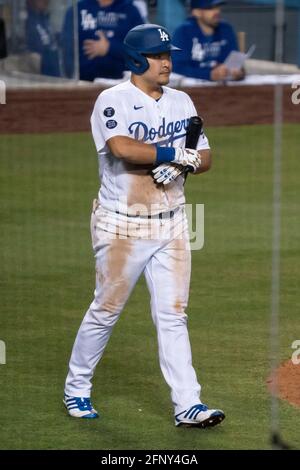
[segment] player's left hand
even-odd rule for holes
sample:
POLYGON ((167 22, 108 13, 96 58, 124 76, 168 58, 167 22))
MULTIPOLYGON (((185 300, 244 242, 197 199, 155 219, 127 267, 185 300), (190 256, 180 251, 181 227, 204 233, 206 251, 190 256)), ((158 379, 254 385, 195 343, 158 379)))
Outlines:
POLYGON ((156 183, 163 183, 165 186, 175 180, 178 176, 186 171, 186 167, 179 165, 164 163, 162 163, 153 170, 152 171, 154 179, 156 183))
POLYGON ((99 40, 85 40, 83 44, 83 50, 85 55, 91 60, 96 58, 97 57, 101 57, 105 56, 108 52, 110 46, 110 42, 109 41, 106 37, 103 31, 100 30, 96 32, 96 34, 99 38, 99 40))

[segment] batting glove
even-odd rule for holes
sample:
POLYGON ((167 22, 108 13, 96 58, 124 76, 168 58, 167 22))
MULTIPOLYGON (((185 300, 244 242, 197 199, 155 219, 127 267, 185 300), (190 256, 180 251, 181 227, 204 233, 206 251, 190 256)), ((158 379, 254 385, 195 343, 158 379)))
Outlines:
POLYGON ((170 183, 176 179, 179 175, 185 172, 185 167, 177 165, 168 164, 166 163, 162 163, 152 171, 154 179, 156 183, 162 183, 166 185, 170 183))
POLYGON ((200 155, 199 155, 197 150, 186 148, 176 148, 175 151, 175 157, 172 161, 172 162, 183 166, 188 168, 189 171, 194 172, 199 168, 201 164, 201 160, 200 155))

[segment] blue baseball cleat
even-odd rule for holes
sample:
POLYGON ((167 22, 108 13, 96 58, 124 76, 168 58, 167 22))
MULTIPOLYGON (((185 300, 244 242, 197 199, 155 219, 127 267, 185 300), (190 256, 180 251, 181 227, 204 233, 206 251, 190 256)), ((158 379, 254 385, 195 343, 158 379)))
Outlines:
POLYGON ((176 415, 175 416, 175 426, 195 427, 204 428, 208 427, 212 427, 220 423, 224 420, 225 416, 224 412, 222 410, 214 409, 208 409, 207 405, 202 404, 198 404, 176 415))
POLYGON ((78 418, 94 419, 99 417, 98 412, 93 408, 91 403, 90 398, 77 397, 73 397, 66 394, 64 396, 63 402, 70 416, 78 418))

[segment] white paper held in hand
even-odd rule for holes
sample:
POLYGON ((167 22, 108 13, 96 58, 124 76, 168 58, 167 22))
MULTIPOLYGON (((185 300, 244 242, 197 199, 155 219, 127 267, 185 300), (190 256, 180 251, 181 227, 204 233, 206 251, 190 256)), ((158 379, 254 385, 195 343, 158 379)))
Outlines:
POLYGON ((229 54, 224 63, 229 70, 239 70, 243 67, 246 60, 246 59, 250 58, 254 51, 256 47, 255 45, 252 45, 249 49, 247 53, 243 53, 238 51, 233 51, 229 54))

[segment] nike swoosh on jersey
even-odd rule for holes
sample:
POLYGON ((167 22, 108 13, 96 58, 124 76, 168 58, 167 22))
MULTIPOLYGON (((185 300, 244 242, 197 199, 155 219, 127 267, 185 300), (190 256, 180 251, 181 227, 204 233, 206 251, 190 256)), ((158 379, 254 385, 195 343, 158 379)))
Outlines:
POLYGON ((145 106, 138 106, 134 105, 134 109, 137 110, 141 109, 145 106))

